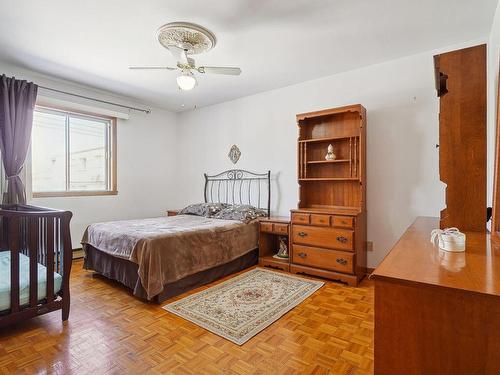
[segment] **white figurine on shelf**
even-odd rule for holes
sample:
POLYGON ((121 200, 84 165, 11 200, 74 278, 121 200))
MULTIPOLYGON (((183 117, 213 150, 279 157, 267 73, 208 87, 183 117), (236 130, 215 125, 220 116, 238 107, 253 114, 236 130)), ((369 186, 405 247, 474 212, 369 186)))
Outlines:
POLYGON ((333 151, 333 147, 332 144, 329 144, 327 153, 325 157, 325 160, 335 160, 336 158, 336 156, 333 151))
POLYGON ((277 254, 272 257, 276 258, 287 259, 289 258, 288 248, 286 244, 286 237, 280 237, 279 240, 279 249, 277 254))

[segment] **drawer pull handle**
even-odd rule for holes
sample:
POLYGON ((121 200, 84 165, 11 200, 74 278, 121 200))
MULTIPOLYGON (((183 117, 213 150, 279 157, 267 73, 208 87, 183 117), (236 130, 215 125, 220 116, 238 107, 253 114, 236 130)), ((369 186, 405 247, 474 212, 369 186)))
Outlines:
POLYGON ((307 254, 302 252, 301 252, 297 254, 300 258, 304 258, 303 259, 307 257, 307 254))
POLYGON ((345 237, 343 236, 339 236, 335 239, 338 239, 336 240, 342 243, 347 243, 348 241, 349 240, 345 237))
POLYGON ((342 265, 346 265, 347 264, 347 260, 342 258, 338 258, 337 257, 336 262, 342 265))
POLYGON ((307 233, 303 232, 298 232, 298 236, 303 237, 307 236, 307 233))

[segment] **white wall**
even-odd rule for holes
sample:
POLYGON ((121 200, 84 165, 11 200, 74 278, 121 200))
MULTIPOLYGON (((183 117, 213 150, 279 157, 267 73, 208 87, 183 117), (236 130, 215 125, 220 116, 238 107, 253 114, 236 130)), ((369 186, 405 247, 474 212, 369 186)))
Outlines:
MULTIPOLYGON (((369 252, 368 263, 370 267, 375 267, 415 218, 422 215, 437 216, 444 205, 444 190, 438 175, 438 150, 434 147, 438 142, 438 101, 434 87, 433 55, 441 51, 433 51, 275 90, 180 114, 178 118, 179 151, 178 156, 184 167, 178 172, 184 188, 178 199, 179 206, 203 199, 202 172, 217 172, 234 167, 226 155, 234 142, 241 149, 242 157, 235 167, 255 171, 271 170, 274 177, 272 214, 288 215, 290 209, 297 207, 298 187, 296 179, 296 141, 298 135, 295 114, 356 103, 360 103, 367 108, 367 187, 368 239, 373 242, 373 252, 369 252)), ((445 49, 450 50, 466 46, 462 45, 445 49)), ((473 45, 482 41, 466 44, 473 45)))
MULTIPOLYGON (((101 221, 162 215, 166 208, 176 208, 203 199, 203 172, 213 173, 234 167, 226 155, 233 143, 240 147, 242 156, 236 167, 256 171, 271 170, 273 174, 273 214, 288 215, 290 209, 297 206, 296 157, 297 128, 294 114, 355 103, 362 103, 368 111, 367 140, 368 157, 367 178, 368 239, 373 242, 373 252, 369 253, 369 267, 375 267, 416 216, 425 215, 437 216, 444 203, 444 191, 438 175, 438 153, 434 145, 438 142, 438 102, 434 89, 432 56, 437 53, 483 42, 475 41, 470 43, 408 57, 267 92, 216 105, 178 114, 154 108, 150 115, 132 112, 129 120, 118 120, 118 196, 31 199, 31 203, 73 211, 72 232, 74 246, 78 247, 82 232, 89 223, 101 221)), ((16 68, 0 65, 3 72, 50 86, 82 94, 139 106, 142 104, 105 93, 16 68)), ((498 61, 499 27, 498 10, 490 41, 490 50, 496 45, 497 56, 489 55, 490 95, 493 86, 495 91, 498 73, 491 61, 498 61)), ((491 126, 494 113, 490 97, 489 120, 491 126)))
MULTIPOLYGON (((169 111, 153 108, 150 114, 131 111, 129 120, 117 120, 117 180, 118 195, 114 196, 39 198, 31 198, 28 178, 28 195, 29 203, 36 205, 73 211, 71 228, 73 247, 78 248, 86 226, 95 222, 119 219, 151 217, 163 215, 166 209, 173 206, 175 198, 176 148, 176 115, 169 111)), ((8 75, 14 75, 18 78, 32 80, 36 83, 74 93, 146 108, 143 104, 88 88, 51 78, 35 73, 5 65, 0 65, 1 71, 8 75)))

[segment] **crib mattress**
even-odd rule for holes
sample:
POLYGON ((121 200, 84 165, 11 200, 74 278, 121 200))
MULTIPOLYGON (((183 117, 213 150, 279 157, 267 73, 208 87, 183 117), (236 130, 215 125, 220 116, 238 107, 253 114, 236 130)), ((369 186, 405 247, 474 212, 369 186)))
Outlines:
MULTIPOLYGON (((0 311, 8 310, 10 307, 10 290, 11 292, 10 281, 11 275, 10 262, 11 256, 10 251, 0 251, 0 311)), ((29 303, 29 288, 30 284, 29 277, 29 257, 19 253, 19 267, 20 273, 19 282, 20 306, 25 305, 29 303)), ((41 264, 38 264, 38 299, 43 300, 46 296, 46 280, 47 272, 46 267, 41 264)), ((61 291, 62 277, 59 273, 54 273, 54 293, 61 291)))

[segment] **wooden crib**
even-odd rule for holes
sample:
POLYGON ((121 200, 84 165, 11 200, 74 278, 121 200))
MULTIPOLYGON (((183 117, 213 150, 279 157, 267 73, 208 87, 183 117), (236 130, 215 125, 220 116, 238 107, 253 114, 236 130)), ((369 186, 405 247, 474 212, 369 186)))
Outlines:
POLYGON ((68 320, 70 308, 70 296, 69 281, 72 259, 72 249, 69 224, 72 216, 71 212, 24 205, 0 205, 0 281, 0 328, 5 326, 56 310, 62 309, 62 321, 68 320), (10 262, 10 281, 8 276, 10 262))

